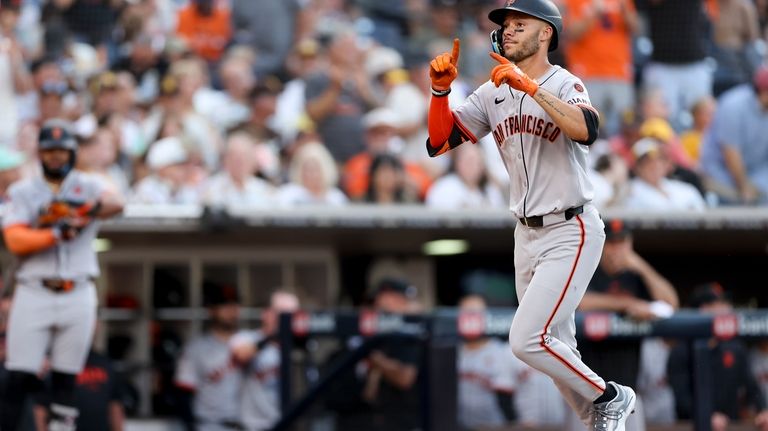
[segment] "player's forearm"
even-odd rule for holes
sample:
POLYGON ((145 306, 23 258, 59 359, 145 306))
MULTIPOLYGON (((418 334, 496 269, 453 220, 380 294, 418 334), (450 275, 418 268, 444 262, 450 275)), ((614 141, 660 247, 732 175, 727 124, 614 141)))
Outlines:
POLYGON ((23 225, 13 225, 3 229, 4 238, 6 246, 13 254, 22 255, 26 255, 47 249, 55 245, 59 241, 56 235, 53 228, 38 229, 23 225))
POLYGON ((430 100, 430 105, 428 115, 428 129, 430 145, 434 148, 439 148, 444 146, 448 140, 455 123, 448 102, 448 96, 433 96, 430 100))
POLYGON ((565 135, 576 141, 587 141, 590 136, 589 130, 582 109, 578 106, 569 104, 561 100, 543 88, 539 88, 535 93, 534 98, 553 120, 565 135))
POLYGON ((664 301, 676 309, 679 307, 679 298, 672 284, 660 274, 648 263, 641 259, 636 269, 642 278, 647 287, 652 298, 658 301, 664 301))
POLYGON ((125 417, 124 410, 122 404, 118 401, 112 401, 109 406, 110 420, 111 431, 123 431, 124 427, 125 417))
POLYGON ((629 306, 628 301, 623 298, 617 298, 616 296, 602 293, 586 292, 577 308, 581 311, 605 311, 624 312, 629 306))

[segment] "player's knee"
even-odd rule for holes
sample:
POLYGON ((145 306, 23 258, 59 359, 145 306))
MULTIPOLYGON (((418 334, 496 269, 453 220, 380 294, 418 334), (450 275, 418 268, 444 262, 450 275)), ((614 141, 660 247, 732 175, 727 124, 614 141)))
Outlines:
POLYGON ((529 337, 521 335, 517 333, 513 330, 514 331, 510 331, 509 338, 509 342, 512 352, 516 357, 526 363, 531 353, 529 337))

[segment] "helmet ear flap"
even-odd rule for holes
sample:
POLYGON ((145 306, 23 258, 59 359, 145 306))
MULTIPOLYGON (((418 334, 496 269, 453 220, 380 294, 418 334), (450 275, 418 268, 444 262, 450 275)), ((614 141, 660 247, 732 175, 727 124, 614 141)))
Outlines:
POLYGON ((493 51, 498 54, 503 55, 503 48, 502 41, 503 37, 502 35, 503 31, 502 27, 492 31, 490 34, 491 47, 493 51))

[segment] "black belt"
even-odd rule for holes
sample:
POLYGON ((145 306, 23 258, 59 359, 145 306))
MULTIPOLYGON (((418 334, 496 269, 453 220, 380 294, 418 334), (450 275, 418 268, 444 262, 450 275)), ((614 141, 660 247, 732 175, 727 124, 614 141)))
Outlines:
POLYGON ((70 291, 74 288, 76 284, 76 280, 54 279, 42 279, 41 283, 43 287, 55 292, 66 292, 70 291))
MULTIPOLYGON (((528 227, 540 227, 544 226, 544 216, 533 216, 529 217, 523 217, 519 218, 520 223, 528 227)), ((561 213, 566 221, 569 220, 575 216, 583 213, 584 209, 583 205, 579 206, 570 208, 561 213)))

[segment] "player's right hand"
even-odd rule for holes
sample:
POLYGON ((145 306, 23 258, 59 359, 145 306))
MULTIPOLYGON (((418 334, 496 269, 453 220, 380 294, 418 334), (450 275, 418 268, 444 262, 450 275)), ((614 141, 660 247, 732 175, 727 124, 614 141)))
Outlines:
POLYGON ((439 55, 432 60, 430 64, 430 76, 432 88, 438 91, 444 91, 450 89, 450 85, 458 75, 458 70, 457 66, 460 50, 460 43, 457 37, 453 43, 453 48, 451 53, 444 53, 439 55))

